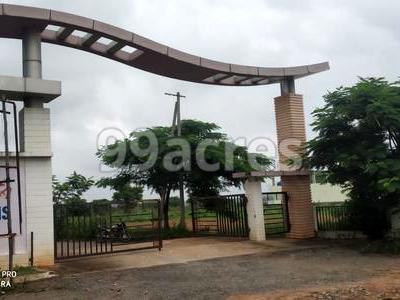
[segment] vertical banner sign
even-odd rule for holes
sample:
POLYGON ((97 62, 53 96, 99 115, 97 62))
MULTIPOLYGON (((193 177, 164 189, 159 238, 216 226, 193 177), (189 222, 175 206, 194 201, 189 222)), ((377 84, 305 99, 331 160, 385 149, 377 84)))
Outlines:
MULTIPOLYGON (((12 220, 12 229, 15 234, 15 254, 19 254, 26 253, 26 244, 27 246, 26 238, 25 205, 24 188, 25 184, 23 181, 24 176, 23 172, 23 168, 20 168, 21 186, 21 202, 22 220, 20 220, 19 213, 18 192, 17 173, 17 169, 10 169, 10 178, 15 181, 10 183, 11 207, 11 212, 7 205, 7 192, 6 183, 0 183, 0 234, 7 234, 7 219, 11 214, 12 220), (22 232, 20 232, 20 221, 22 221, 22 232)), ((8 238, 0 238, 0 255, 8 255, 8 238)), ((5 180, 6 176, 4 168, 0 168, 0 181, 5 180)))

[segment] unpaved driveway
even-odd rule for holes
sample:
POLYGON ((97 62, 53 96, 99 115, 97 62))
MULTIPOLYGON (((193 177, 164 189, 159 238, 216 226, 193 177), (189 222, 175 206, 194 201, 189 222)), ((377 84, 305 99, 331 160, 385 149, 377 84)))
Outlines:
MULTIPOLYGON (((270 241, 263 244, 256 243, 206 239, 186 239, 169 242, 161 254, 153 252, 124 254, 122 261, 141 255, 145 257, 151 254, 163 263, 153 264, 143 262, 142 266, 120 270, 115 262, 108 269, 100 267, 96 271, 92 263, 89 268, 90 272, 73 273, 79 264, 85 269, 85 259, 60 266, 60 277, 40 282, 33 282, 21 287, 12 294, 6 296, 7 299, 189 299, 364 299, 396 299, 400 292, 400 257, 362 254, 336 243, 320 241, 294 242, 286 240, 270 241), (161 256, 168 254, 172 264, 165 264, 161 256), (220 249, 225 250, 228 256, 224 256, 220 249), (207 251, 212 258, 208 259, 207 251)), ((112 260, 118 261, 118 256, 113 256, 112 260)))

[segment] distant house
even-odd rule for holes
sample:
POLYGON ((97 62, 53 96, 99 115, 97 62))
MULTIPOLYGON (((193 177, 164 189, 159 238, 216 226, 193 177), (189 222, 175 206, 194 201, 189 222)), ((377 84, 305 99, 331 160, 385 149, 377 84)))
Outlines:
MULTIPOLYGON (((314 203, 329 202, 344 202, 347 198, 345 193, 343 192, 341 187, 336 185, 332 185, 326 182, 323 172, 312 172, 311 177, 311 188, 312 200, 314 203)), ((277 192, 281 191, 280 181, 275 178, 270 181, 268 185, 271 192, 277 192)))

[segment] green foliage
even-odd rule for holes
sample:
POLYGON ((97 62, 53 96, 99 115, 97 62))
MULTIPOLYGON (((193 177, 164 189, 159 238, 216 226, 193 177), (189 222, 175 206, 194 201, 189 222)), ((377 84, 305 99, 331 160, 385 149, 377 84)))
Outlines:
POLYGON ((356 231, 360 230, 360 224, 358 224, 354 218, 354 209, 350 206, 348 202, 338 202, 334 203, 330 202, 331 203, 315 203, 315 208, 318 230, 319 231, 356 231))
POLYGON ((326 184, 327 182, 327 176, 326 172, 318 171, 316 172, 314 172, 315 183, 322 184, 326 184))
POLYGON ((400 88, 398 82, 390 83, 381 78, 361 79, 354 87, 340 88, 327 94, 324 98, 326 103, 324 107, 314 111, 315 121, 312 125, 317 133, 317 137, 308 142, 307 149, 308 164, 312 167, 321 170, 327 171, 327 179, 330 183, 342 185, 346 190, 351 199, 350 204, 357 218, 356 222, 361 225, 364 232, 371 237, 382 237, 390 227, 390 221, 388 217, 389 210, 400 203, 400 150, 399 146, 400 138, 400 88))
POLYGON ((21 276, 35 274, 46 272, 42 270, 38 270, 37 268, 29 266, 25 266, 15 265, 14 267, 14 271, 16 271, 18 276, 21 276))
POLYGON ((82 212, 70 210, 72 214, 62 221, 62 223, 56 225, 56 240, 91 240, 95 239, 98 233, 98 229, 99 225, 104 218, 98 217, 97 221, 93 218, 89 219, 89 212, 82 213, 82 212))
POLYGON ((74 171, 69 177, 67 177, 65 182, 61 182, 53 175, 53 202, 58 204, 62 203, 67 204, 72 204, 76 205, 81 204, 86 202, 86 200, 82 198, 83 193, 89 190, 94 183, 91 177, 87 178, 84 176, 79 174, 74 171))
POLYGON ((184 147, 189 147, 188 153, 181 155, 183 147, 176 143, 177 139, 172 134, 171 127, 156 126, 145 130, 132 132, 128 139, 118 141, 114 144, 101 149, 97 154, 103 163, 111 167, 117 167, 119 171, 115 178, 104 178, 100 181, 104 184, 112 182, 118 185, 123 185, 127 183, 134 183, 141 186, 145 186, 159 194, 163 204, 165 227, 168 227, 168 212, 170 192, 178 189, 180 180, 182 180, 187 191, 194 196, 216 195, 220 191, 229 186, 238 186, 241 182, 231 176, 235 172, 247 172, 255 170, 251 162, 256 161, 265 169, 271 165, 271 160, 261 155, 249 155, 246 147, 238 146, 230 142, 225 134, 220 132, 220 128, 216 124, 192 120, 182 120, 182 137, 186 142, 184 147), (204 153, 202 161, 208 164, 219 164, 219 167, 211 171, 206 171, 200 166, 198 156, 204 153), (173 156, 173 164, 177 167, 175 171, 166 167, 164 158, 173 156), (156 144, 150 142, 148 135, 155 136, 156 144), (207 147, 202 143, 207 140, 207 147))
POLYGON ((170 197, 169 202, 169 204, 171 208, 173 207, 175 208, 180 206, 180 198, 175 196, 171 196, 173 197, 170 197))
POLYGON ((123 222, 127 225, 127 232, 135 242, 149 240, 157 234, 156 224, 158 215, 158 207, 155 202, 147 203, 144 208, 137 206, 128 210, 117 207, 112 207, 110 201, 106 203, 86 203, 83 205, 55 205, 54 216, 55 224, 55 240, 93 241, 101 239, 100 230, 103 228, 109 228, 113 225, 123 222))
POLYGON ((143 188, 140 186, 132 186, 130 182, 131 181, 127 181, 123 178, 116 176, 118 177, 112 178, 102 178, 95 184, 99 187, 110 187, 115 191, 112 197, 114 203, 119 204, 124 207, 124 210, 127 211, 132 208, 136 207, 137 203, 142 200, 143 196, 143 188))
POLYGON ((110 200, 106 199, 96 199, 92 201, 93 205, 106 205, 110 203, 110 200))
POLYGON ((179 227, 175 227, 168 229, 162 231, 162 237, 165 241, 165 239, 169 239, 184 238, 193 237, 193 232, 184 228, 177 226, 179 227))
POLYGON ((137 202, 141 200, 143 196, 143 188, 141 187, 136 186, 132 186, 129 184, 125 184, 117 189, 115 193, 114 191, 113 198, 114 202, 118 204, 122 204, 125 208, 126 210, 130 208, 132 208, 136 206, 137 202))

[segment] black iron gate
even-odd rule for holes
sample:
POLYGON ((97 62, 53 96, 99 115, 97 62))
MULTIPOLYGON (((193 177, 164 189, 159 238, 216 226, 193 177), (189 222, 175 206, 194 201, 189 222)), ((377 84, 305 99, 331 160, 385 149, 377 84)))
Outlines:
POLYGON ((288 196, 286 192, 271 192, 267 193, 263 193, 263 209, 264 217, 265 231, 267 236, 271 235, 280 234, 286 233, 290 231, 289 213, 288 206, 288 196))
POLYGON ((19 148, 18 122, 17 117, 17 108, 15 102, 6 100, 5 96, 2 94, 0 101, 0 115, 2 118, 3 142, 1 142, 3 150, 0 167, 1 171, 0 180, 0 196, 5 198, 6 202, 2 210, 3 214, 2 218, 6 223, 6 230, 0 232, 0 238, 4 238, 8 239, 8 270, 13 271, 15 248, 15 239, 17 235, 23 235, 23 224, 22 201, 21 192, 20 171, 19 148), (14 146, 15 156, 11 153, 10 138, 13 134, 14 138, 14 146), (11 212, 18 210, 17 217, 11 212), (13 120, 11 123, 8 115, 10 115, 13 120), (18 223, 18 227, 14 225, 18 223))
POLYGON ((143 201, 143 203, 132 209, 128 209, 109 203, 58 204, 54 204, 54 255, 57 260, 68 258, 103 254, 154 248, 161 250, 162 246, 160 211, 160 205, 159 201, 143 201))
POLYGON ((244 194, 239 194, 237 195, 219 196, 201 197, 191 198, 192 218, 192 222, 193 232, 196 234, 211 234, 227 236, 242 237, 248 237, 249 232, 247 219, 246 206, 247 200, 244 194))

